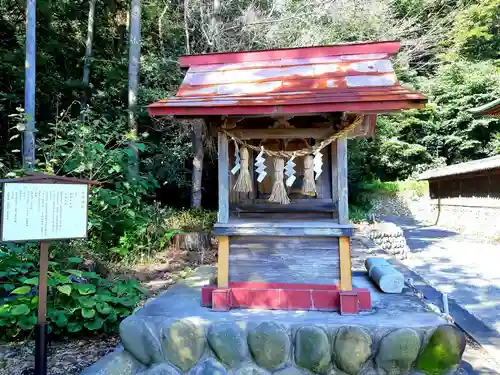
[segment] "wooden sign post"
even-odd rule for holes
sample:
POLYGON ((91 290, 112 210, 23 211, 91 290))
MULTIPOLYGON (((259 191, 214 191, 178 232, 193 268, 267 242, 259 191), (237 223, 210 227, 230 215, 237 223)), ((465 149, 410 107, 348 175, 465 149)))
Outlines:
POLYGON ((37 174, 33 174, 26 177, 14 179, 0 180, 3 184, 2 195, 1 230, 1 242, 25 242, 40 241, 40 259, 39 264, 40 270, 38 286, 38 323, 36 328, 35 375, 47 375, 47 341, 48 325, 46 317, 47 307, 49 247, 52 240, 79 239, 87 237, 88 214, 88 185, 100 184, 98 182, 65 177, 37 174))

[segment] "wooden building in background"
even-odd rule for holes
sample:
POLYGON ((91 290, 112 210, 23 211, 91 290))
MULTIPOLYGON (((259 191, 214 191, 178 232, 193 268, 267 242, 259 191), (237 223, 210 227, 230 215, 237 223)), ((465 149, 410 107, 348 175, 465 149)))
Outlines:
POLYGON ((496 117, 500 118, 500 98, 499 98, 495 100, 482 106, 475 108, 469 110, 469 112, 474 114, 476 115, 490 117, 496 117))
POLYGON ((440 200, 445 203, 443 200, 450 200, 456 198, 500 198, 500 155, 491 157, 430 170, 423 173, 419 176, 419 180, 428 180, 429 184, 430 199, 440 200))
POLYGON ((371 136, 375 130, 376 114, 424 107, 426 100, 422 94, 401 86, 395 75, 390 58, 398 52, 401 43, 392 41, 289 49, 210 54, 180 57, 180 64, 187 72, 176 96, 150 105, 148 109, 152 116, 174 115, 179 118, 202 118, 218 135, 219 211, 213 234, 217 236, 219 244, 217 284, 203 288, 202 303, 216 310, 226 310, 230 308, 254 308, 340 311, 348 314, 371 308, 369 290, 353 286, 351 271, 350 240, 354 229, 349 222, 348 203, 347 137, 371 136), (269 201, 278 179, 284 180, 283 170, 275 171, 273 166, 279 157, 295 163, 294 180, 286 189, 287 204, 273 203, 269 201), (245 166, 234 175, 230 172, 239 162, 242 147, 249 151, 251 191, 237 191, 235 184, 245 166), (314 153, 315 193, 305 193, 302 186, 308 168, 304 159, 314 153), (267 176, 260 182, 254 166, 259 151, 263 152, 267 176))
MULTIPOLYGON (((441 205, 447 202, 452 202, 458 198, 500 198, 500 155, 462 163, 426 171, 419 176, 419 180, 429 180, 429 188, 430 198, 434 200, 439 200, 441 205)), ((482 106, 468 110, 469 112, 477 116, 494 117, 500 117, 500 98, 482 106)))

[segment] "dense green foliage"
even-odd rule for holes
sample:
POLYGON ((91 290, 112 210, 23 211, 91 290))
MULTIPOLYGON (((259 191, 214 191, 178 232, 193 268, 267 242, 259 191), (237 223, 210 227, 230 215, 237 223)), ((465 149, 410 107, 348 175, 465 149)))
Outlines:
MULTIPOLYGON (((47 316, 52 332, 59 335, 63 335, 93 331, 114 331, 121 319, 129 315, 138 303, 143 292, 138 283, 134 281, 105 280, 95 272, 86 271, 81 267, 82 259, 77 257, 52 260, 49 265, 48 280, 49 296, 47 310, 47 316)), ((36 294, 36 288, 38 284, 37 247, 22 247, 10 246, 0 250, 0 259, 2 263, 0 277, 3 281, 0 287, 0 338, 21 336, 35 326, 38 301, 36 294)))
MULTIPOLYGON (((144 106, 157 99, 167 97, 175 90, 182 76, 176 62, 179 54, 310 45, 363 40, 402 39, 403 48, 395 61, 400 78, 428 95, 430 100, 428 108, 380 118, 378 137, 350 147, 362 154, 351 158, 365 165, 352 168, 362 168, 364 178, 403 179, 431 166, 478 158, 498 153, 500 120, 473 117, 467 110, 499 97, 500 0, 379 0, 335 2, 227 0, 215 11, 210 0, 190 0, 187 9, 180 0, 151 0, 144 6, 142 19, 143 39, 142 43, 140 104, 144 106)), ((117 152, 127 143, 125 115, 127 88, 127 22, 128 0, 97 0, 90 85, 83 88, 81 81, 86 33, 88 0, 62 1, 39 0, 38 5, 38 35, 37 122, 40 150, 53 149, 56 136, 69 149, 79 139, 82 125, 89 130, 88 141, 99 140, 100 155, 106 154, 109 146, 117 152), (77 120, 83 91, 87 93, 92 110, 84 120, 77 120), (68 140, 64 129, 57 134, 57 125, 72 130, 68 140)), ((154 186, 150 191, 162 201, 171 204, 179 200, 163 196, 164 191, 188 196, 190 144, 188 129, 168 120, 150 120, 142 107, 139 125, 141 135, 141 170, 147 182, 152 174, 163 189, 154 186)), ((6 151, 0 156, 6 166, 15 167, 19 155, 7 152, 19 148, 19 138, 12 139, 14 119, 9 116, 22 106, 24 70, 24 2, 1 2, 0 35, 2 39, 0 73, 5 78, 0 84, 1 144, 6 151)), ((47 165, 47 169, 77 175, 82 167, 76 157, 73 164, 62 168, 60 155, 54 155, 58 161, 52 162, 39 152, 39 160, 47 165)), ((102 168, 98 177, 117 183, 126 171, 102 168)), ((92 155, 94 146, 87 146, 86 155, 92 155)), ((100 164, 99 160, 90 160, 89 164, 100 164)))
MULTIPOLYGON (((91 188, 89 241, 63 245, 73 252, 105 262, 130 262, 166 248, 174 232, 209 228, 215 216, 207 211, 176 211, 189 203, 191 143, 189 123, 163 119, 150 119, 144 106, 174 93, 183 75, 176 61, 180 54, 301 46, 368 40, 402 39, 402 49, 395 60, 398 76, 404 83, 422 91, 430 98, 427 108, 378 117, 377 136, 371 139, 353 140, 349 143, 350 200, 359 207, 366 205, 366 192, 378 185, 374 181, 403 180, 431 167, 485 157, 500 152, 500 119, 473 117, 467 110, 500 97, 500 0, 348 0, 344 1, 276 0, 225 0, 217 10, 212 0, 150 0, 143 5, 142 24, 142 49, 138 113, 140 173, 134 180, 129 176, 128 167, 135 156, 128 148, 131 137, 127 126, 128 0, 97 0, 94 27, 93 55, 90 59, 90 85, 82 84, 89 0, 37 0, 37 87, 36 108, 37 166, 40 171, 102 181, 103 185, 91 188), (88 98, 88 108, 79 105, 84 96, 88 98)), ((23 128, 25 1, 0 1, 0 175, 20 175, 20 132, 23 128)), ((62 258, 52 265, 51 323, 54 330, 65 334, 73 329, 111 328, 114 322, 96 304, 106 302, 113 311, 130 307, 120 305, 121 294, 96 275, 82 274, 93 292, 88 295, 80 293, 80 282, 69 279, 75 267, 62 258), (100 296, 110 296, 114 301, 104 301, 100 296), (95 302, 82 301, 95 296, 95 302)), ((1 308, 0 323, 10 337, 33 324, 33 298, 11 293, 37 275, 32 251, 16 252, 10 248, 2 248, 0 263, 0 282, 8 286, 0 296, 17 297, 1 308)), ((217 182, 213 158, 205 157, 204 207, 216 207, 217 182)), ((136 300, 135 286, 120 284, 136 300)), ((207 133, 206 146, 214 145, 207 133)), ((213 147, 207 147, 206 154, 211 157, 213 147)))

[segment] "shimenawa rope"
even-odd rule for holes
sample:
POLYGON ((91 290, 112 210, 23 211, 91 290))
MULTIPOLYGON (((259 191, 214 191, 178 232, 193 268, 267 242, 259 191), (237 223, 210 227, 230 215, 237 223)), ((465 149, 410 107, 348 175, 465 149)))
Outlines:
MULTIPOLYGON (((337 139, 343 137, 349 133, 357 127, 363 120, 363 116, 358 116, 354 122, 345 128, 336 133, 333 134, 329 137, 318 144, 308 148, 304 148, 300 150, 292 151, 276 151, 264 149, 264 154, 273 157, 291 158, 294 154, 296 157, 300 157, 315 153, 317 151, 322 149, 330 144, 337 139)), ((243 141, 231 133, 224 129, 221 130, 229 137, 233 139, 241 145, 257 152, 261 152, 261 148, 256 146, 251 145, 243 141)))

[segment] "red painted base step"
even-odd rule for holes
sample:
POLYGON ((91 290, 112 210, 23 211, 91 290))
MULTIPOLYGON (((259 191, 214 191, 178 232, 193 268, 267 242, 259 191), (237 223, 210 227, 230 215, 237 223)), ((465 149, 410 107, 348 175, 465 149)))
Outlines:
POLYGON ((339 291, 337 285, 306 284, 269 283, 257 282, 245 282, 241 283, 230 283, 228 288, 218 288, 214 285, 209 285, 202 288, 202 306, 210 307, 215 311, 227 311, 233 308, 263 309, 278 310, 300 310, 323 311, 338 311, 342 314, 356 314, 362 311, 369 311, 371 307, 371 297, 368 289, 362 288, 356 288, 351 291, 339 291))

